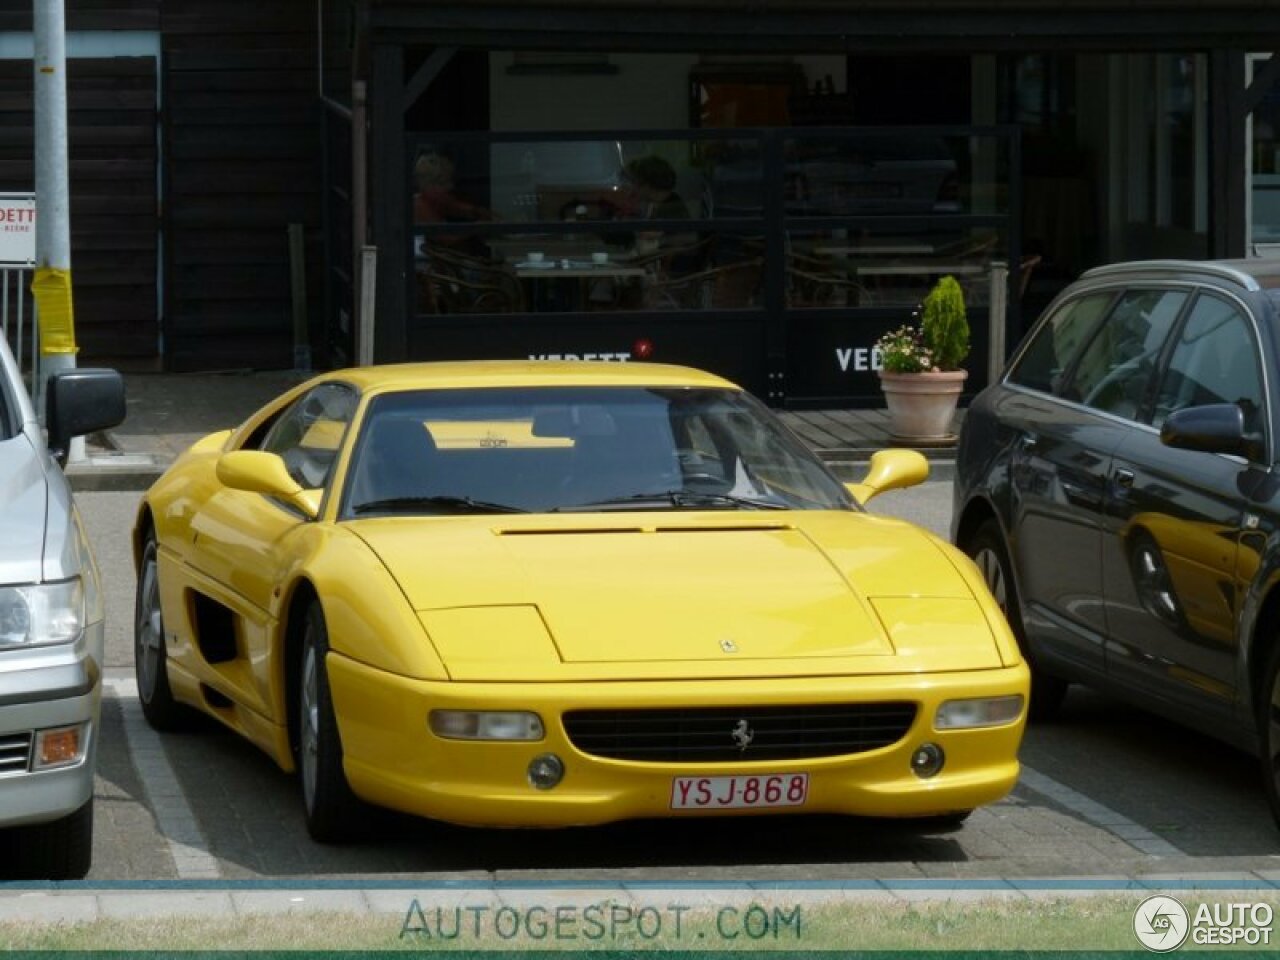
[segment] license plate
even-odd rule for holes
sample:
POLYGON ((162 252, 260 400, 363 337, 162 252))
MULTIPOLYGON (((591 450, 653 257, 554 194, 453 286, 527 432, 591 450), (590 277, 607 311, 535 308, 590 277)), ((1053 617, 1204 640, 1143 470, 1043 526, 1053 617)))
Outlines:
POLYGON ((791 807, 803 805, 807 799, 808 777, 807 773, 786 773, 767 775, 694 777, 677 777, 673 779, 670 805, 672 809, 721 809, 791 807))

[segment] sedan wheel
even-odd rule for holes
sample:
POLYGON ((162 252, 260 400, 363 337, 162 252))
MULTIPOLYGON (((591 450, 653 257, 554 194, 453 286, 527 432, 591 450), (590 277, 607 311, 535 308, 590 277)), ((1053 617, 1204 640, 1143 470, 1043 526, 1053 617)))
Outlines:
POLYGON ((325 655, 328 649, 327 630, 322 609, 317 601, 307 610, 297 689, 298 717, 296 744, 298 771, 308 830, 314 839, 324 842, 337 842, 350 838, 355 824, 361 822, 361 803, 350 790, 343 769, 343 755, 325 667, 325 655))
POLYGON ((159 730, 171 730, 181 727, 191 714, 187 709, 176 702, 172 694, 168 675, 166 637, 161 606, 156 542, 154 533, 150 533, 144 545, 135 598, 135 636, 134 640, 135 670, 139 698, 144 716, 152 727, 159 730))
POLYGON ((1276 823, 1280 827, 1280 644, 1268 656, 1260 692, 1260 701, 1258 707, 1258 727, 1264 790, 1271 811, 1276 823))
POLYGON ((1056 715, 1066 694, 1067 684, 1064 680, 1043 672, 1029 655, 1016 590, 1007 553, 999 527, 995 520, 990 519, 981 524, 964 548, 980 570, 986 584, 1007 620, 1031 669, 1032 680, 1028 714, 1031 719, 1039 721, 1050 719, 1056 715))

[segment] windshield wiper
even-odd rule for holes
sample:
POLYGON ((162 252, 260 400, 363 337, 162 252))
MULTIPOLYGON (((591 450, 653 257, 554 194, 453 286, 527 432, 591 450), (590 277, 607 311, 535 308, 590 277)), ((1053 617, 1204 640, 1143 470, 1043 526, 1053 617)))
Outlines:
POLYGON ((766 500, 721 493, 711 493, 681 489, 658 492, 635 494, 598 501, 555 508, 552 512, 572 512, 602 509, 636 507, 648 504, 658 507, 672 507, 680 509, 701 509, 722 507, 746 509, 779 510, 790 509, 790 505, 783 502, 766 500))
POLYGON ((525 509, 505 504, 479 500, 467 496, 449 495, 432 495, 430 496, 406 496, 380 499, 357 504, 352 507, 352 513, 359 514, 378 512, 388 512, 415 511, 425 509, 440 509, 458 513, 528 513, 525 509))

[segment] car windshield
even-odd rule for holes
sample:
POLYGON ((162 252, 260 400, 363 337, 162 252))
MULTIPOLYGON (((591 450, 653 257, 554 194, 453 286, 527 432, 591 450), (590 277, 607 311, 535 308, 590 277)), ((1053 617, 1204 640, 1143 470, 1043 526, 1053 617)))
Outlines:
POLYGON ((356 443, 343 500, 343 516, 635 510, 699 510, 858 509, 840 482, 757 401, 734 390, 618 387, 415 390, 379 396, 371 402, 356 443))

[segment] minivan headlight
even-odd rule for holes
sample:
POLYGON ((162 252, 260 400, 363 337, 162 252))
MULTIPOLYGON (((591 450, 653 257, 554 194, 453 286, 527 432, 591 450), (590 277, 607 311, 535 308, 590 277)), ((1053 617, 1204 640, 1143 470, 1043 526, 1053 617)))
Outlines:
POLYGON ((0 648, 19 646, 36 646, 74 642, 81 635, 85 620, 84 597, 81 580, 77 577, 70 580, 52 583, 15 586, 0 586, 0 648))

